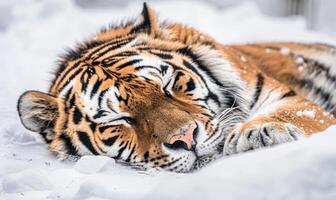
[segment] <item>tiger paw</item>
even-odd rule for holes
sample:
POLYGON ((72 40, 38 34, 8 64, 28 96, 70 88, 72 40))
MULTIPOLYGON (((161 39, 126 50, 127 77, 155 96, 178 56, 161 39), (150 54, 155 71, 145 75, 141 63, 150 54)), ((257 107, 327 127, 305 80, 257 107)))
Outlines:
POLYGON ((297 140, 303 137, 304 133, 299 129, 295 126, 289 123, 275 122, 268 122, 259 124, 251 123, 243 124, 239 125, 230 133, 225 141, 223 151, 224 155, 231 155, 237 153, 244 152, 264 147, 269 147, 278 144, 285 143, 297 140))

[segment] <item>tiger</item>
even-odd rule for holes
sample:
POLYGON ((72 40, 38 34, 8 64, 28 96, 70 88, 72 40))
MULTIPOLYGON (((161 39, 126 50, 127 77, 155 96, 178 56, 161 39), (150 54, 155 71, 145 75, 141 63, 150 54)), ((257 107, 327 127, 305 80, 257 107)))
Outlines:
POLYGON ((136 167, 152 168, 181 173, 187 173, 200 169, 218 158, 231 156, 236 154, 298 140, 323 131, 336 123, 336 47, 327 44, 284 42, 265 42, 241 44, 222 44, 210 36, 186 25, 175 23, 159 22, 154 10, 144 3, 141 15, 125 23, 109 26, 100 31, 91 38, 72 48, 59 58, 48 93, 32 90, 26 91, 19 97, 17 109, 21 122, 26 129, 38 133, 48 146, 49 151, 59 159, 64 160, 89 155, 100 155, 110 157, 121 163, 136 167))

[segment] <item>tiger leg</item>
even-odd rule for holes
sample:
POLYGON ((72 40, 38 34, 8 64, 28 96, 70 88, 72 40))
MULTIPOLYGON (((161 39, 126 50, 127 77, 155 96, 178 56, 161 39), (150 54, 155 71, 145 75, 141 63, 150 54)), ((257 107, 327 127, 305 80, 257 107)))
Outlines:
POLYGON ((320 107, 318 105, 299 96, 288 97, 282 98, 260 108, 254 112, 255 114, 250 117, 245 123, 238 124, 229 134, 226 138, 224 145, 224 155, 229 155, 269 146, 294 141, 322 131, 332 124, 336 124, 336 119, 330 114, 326 112, 320 107))

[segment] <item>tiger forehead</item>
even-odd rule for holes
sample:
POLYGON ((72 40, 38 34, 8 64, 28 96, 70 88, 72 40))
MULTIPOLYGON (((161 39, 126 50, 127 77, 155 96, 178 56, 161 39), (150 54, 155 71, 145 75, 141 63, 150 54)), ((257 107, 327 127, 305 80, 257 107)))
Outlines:
POLYGON ((133 37, 125 37, 127 38, 108 41, 105 41, 100 44, 91 46, 87 45, 82 49, 80 48, 71 52, 78 56, 64 56, 64 63, 67 67, 71 67, 71 62, 74 61, 80 61, 89 65, 95 66, 110 67, 112 66, 122 59, 132 57, 141 56, 153 59, 164 61, 168 61, 180 63, 181 61, 185 59, 189 60, 189 57, 179 51, 186 46, 181 46, 181 44, 173 42, 163 42, 159 40, 153 43, 152 38, 144 37, 137 38, 133 37))
POLYGON ((101 85, 100 89, 104 90, 113 85, 121 85, 120 82, 132 82, 134 87, 146 87, 141 79, 145 79, 148 84, 151 80, 155 80, 164 84, 163 78, 170 78, 174 72, 178 70, 186 72, 193 73, 191 62, 187 56, 173 52, 149 49, 138 51, 137 48, 130 50, 126 48, 121 48, 122 50, 111 52, 106 52, 106 56, 96 59, 93 58, 89 60, 90 55, 89 51, 84 59, 74 62, 70 61, 67 68, 61 73, 58 75, 57 80, 52 87, 51 92, 56 93, 62 92, 65 86, 74 79, 81 79, 78 83, 78 88, 95 83, 95 79, 100 79, 101 85))

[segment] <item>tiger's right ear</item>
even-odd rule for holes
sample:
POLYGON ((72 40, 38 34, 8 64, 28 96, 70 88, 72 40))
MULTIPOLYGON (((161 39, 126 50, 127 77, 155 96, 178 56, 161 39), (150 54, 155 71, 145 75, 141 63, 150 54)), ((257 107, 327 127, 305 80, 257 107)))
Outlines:
POLYGON ((133 28, 131 32, 135 33, 138 32, 144 32, 148 34, 148 35, 155 36, 159 31, 159 25, 156 13, 155 12, 152 8, 147 5, 147 3, 144 3, 143 5, 143 9, 141 14, 135 22, 135 26, 133 28))
POLYGON ((35 132, 42 132, 49 129, 54 127, 56 120, 59 115, 57 98, 49 94, 37 91, 27 91, 21 95, 18 101, 18 111, 22 124, 28 129, 35 132))

